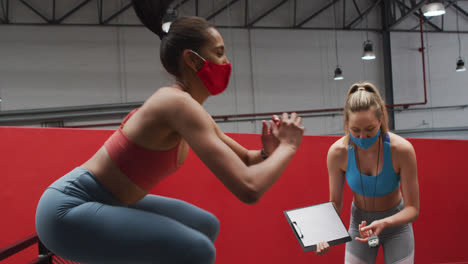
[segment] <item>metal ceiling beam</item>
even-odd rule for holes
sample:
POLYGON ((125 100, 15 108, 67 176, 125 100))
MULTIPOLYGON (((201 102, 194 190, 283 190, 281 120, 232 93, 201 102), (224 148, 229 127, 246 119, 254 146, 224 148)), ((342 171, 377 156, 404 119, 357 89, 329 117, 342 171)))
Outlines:
MULTIPOLYGON (((426 23, 427 23, 432 27, 438 31, 443 31, 440 27, 434 24, 427 19, 428 18, 423 17, 423 24, 426 23)), ((405 3, 398 0, 394 0, 397 2, 407 9, 408 10, 413 10, 413 8, 407 6, 405 3)), ((408 12, 405 16, 408 14, 412 14, 418 18, 418 20, 420 16, 419 13, 411 11, 412 12, 408 12)), ((419 6, 418 9, 425 3, 421 3, 423 2, 426 2, 426 0, 424 0, 418 4, 417 6, 419 6)), ((414 27, 410 30, 413 30, 417 27, 414 27)), ((393 29, 393 27, 389 28, 392 29, 393 29)), ((419 26, 420 25, 416 26, 419 27, 419 26)))
POLYGON ((244 14, 244 25, 247 25, 248 24, 249 16, 249 0, 245 0, 245 5, 244 9, 245 7, 244 14))
POLYGON ((27 0, 20 0, 20 2, 32 11, 37 15, 47 22, 47 23, 51 23, 51 21, 45 16, 36 9, 29 4, 29 3, 25 1, 27 0))
POLYGON ((9 0, 6 0, 6 18, 5 20, 8 24, 9 20, 9 0))
MULTIPOLYGON (((388 9, 387 19, 385 20, 391 21, 395 21, 396 19, 396 3, 393 1, 389 1, 389 3, 388 4, 384 1, 383 8, 387 8, 388 9), (388 7, 384 7, 387 6, 388 5, 388 7)), ((390 21, 389 23, 385 24, 387 26, 386 30, 388 30, 388 25, 390 25, 390 21)), ((401 13, 403 13, 402 10, 401 13)), ((400 9, 401 11, 401 8, 400 9)))
MULTIPOLYGON (((0 0, 0 25, 58 25, 89 26, 143 26, 138 23, 134 24, 122 23, 116 21, 112 21, 131 7, 131 1, 123 1, 125 6, 116 12, 112 9, 116 7, 110 4, 104 5, 104 0, 84 0, 76 1, 75 6, 71 6, 69 10, 65 10, 65 14, 57 17, 56 8, 62 1, 55 0, 39 1, 44 5, 37 9, 37 2, 30 0, 16 0, 14 5, 31 10, 36 15, 42 19, 38 20, 34 18, 28 21, 22 22, 21 17, 12 19, 9 12, 11 7, 10 0, 0 0), (88 18, 82 23, 68 23, 70 16, 79 16, 86 5, 95 1, 97 6, 96 10, 97 18, 88 18), (108 17, 103 17, 103 14, 112 14, 108 17)), ((381 6, 384 0, 374 0, 368 3, 367 10, 357 6, 360 1, 352 0, 353 4, 348 0, 322 0, 323 4, 316 9, 311 10, 304 18, 298 19, 297 14, 298 12, 297 7, 298 0, 294 0, 294 20, 293 25, 277 26, 256 26, 254 25, 274 11, 285 7, 285 3, 292 0, 274 0, 277 4, 262 11, 261 15, 251 20, 249 13, 249 6, 254 4, 256 1, 244 0, 245 2, 245 10, 241 10, 244 16, 243 22, 239 25, 216 25, 217 27, 232 28, 281 29, 302 29, 308 22, 311 26, 306 29, 316 29, 319 27, 314 27, 312 20, 340 1, 343 1, 343 27, 340 29, 347 30, 354 30, 359 21, 366 17, 377 6, 381 6), (350 9, 358 8, 360 14, 357 18, 352 16, 350 24, 346 22, 346 16, 350 9), (350 8, 350 4, 355 6, 350 8)), ((404 28, 396 30, 396 26, 409 16, 412 15, 419 18, 418 9, 429 0, 388 0, 387 8, 388 14, 388 20, 391 27, 386 30, 411 32, 415 30, 407 26, 404 28)), ((464 18, 468 18, 468 12, 460 6, 460 0, 456 1, 455 0, 445 1, 446 6, 458 11, 464 18)), ((190 4, 195 4, 195 9, 184 12, 195 12, 198 16, 199 0, 177 0, 174 8, 180 8, 184 5, 190 4)), ((212 19, 240 0, 223 1, 226 5, 209 15, 206 19, 212 19)), ((436 32, 446 32, 447 29, 433 23, 428 19, 424 18, 424 22, 435 29, 436 32)), ((324 28, 336 28, 332 22, 324 28)), ((381 29, 372 28, 371 31, 381 31, 381 29)), ((63 0, 63 4, 68 1, 63 0)))
MULTIPOLYGON (((49 19, 38 10, 25 0, 20 0, 21 3, 40 17, 49 24, 59 24, 63 22, 66 18, 75 13, 79 10, 85 5, 92 1, 90 0, 85 0, 81 3, 72 9, 63 16, 57 20, 55 19, 56 15, 56 0, 53 0, 52 5, 52 19, 49 19)), ((8 19, 4 19, 0 20, 5 24, 8 23, 9 0, 6 0, 6 9, 4 4, 4 0, 1 0, 1 6, 3 10, 4 14, 4 16, 8 19)), ((102 4, 102 0, 98 0, 101 1, 102 4)))
POLYGON ((56 0, 52 0, 52 6, 53 4, 52 11, 52 21, 55 21, 56 13, 56 0))
POLYGON ((297 22, 297 0, 294 0, 293 3, 293 26, 295 26, 297 22))
POLYGON ((401 8, 409 10, 404 14, 399 18, 399 19, 392 23, 389 27, 390 30, 394 28, 415 11, 417 10, 423 5, 427 2, 427 0, 423 0, 417 4, 410 8, 404 3, 401 2, 397 0, 393 1, 398 4, 403 14, 403 10, 401 8))
POLYGON ((468 18, 468 12, 459 6, 458 6, 455 2, 452 6, 457 10, 462 13, 465 17, 466 18, 468 18))
POLYGON ((250 28, 253 25, 271 13, 285 3, 289 1, 290 0, 282 0, 281 2, 277 4, 273 7, 271 8, 261 15, 246 25, 246 26, 250 28))
POLYGON ((104 24, 106 24, 113 19, 121 14, 132 6, 132 3, 130 2, 118 11, 112 15, 102 22, 104 24))
POLYGON ((1 21, 1 23, 5 23, 4 24, 9 22, 9 17, 8 19, 9 12, 8 14, 9 6, 9 0, 0 0, 0 6, 2 9, 3 17, 1 21))
POLYGON ((97 0, 98 16, 99 24, 102 24, 103 18, 103 0, 97 0))
POLYGON ((357 4, 355 0, 352 0, 353 3, 355 8, 358 13, 359 17, 362 17, 362 15, 358 5, 357 4))
POLYGON ((352 28, 358 21, 362 20, 362 18, 372 11, 376 6, 380 4, 382 0, 377 0, 361 14, 347 25, 345 28, 352 28))
MULTIPOLYGON (((393 16, 394 20, 392 21, 397 21, 396 18, 396 7, 394 6, 397 6, 399 11, 402 16, 400 19, 404 19, 404 17, 403 16, 408 15, 412 12, 406 12, 406 7, 405 7, 401 4, 395 1, 392 2, 393 12, 393 16)), ((411 5, 414 6, 416 5, 411 5)), ((416 10, 418 9, 413 9, 416 10)))
MULTIPOLYGON (((346 0, 343 0, 343 17, 342 15, 343 19, 343 26, 341 27, 345 28, 346 22, 345 24, 346 20, 346 0)), ((336 24, 336 19, 335 17, 334 19, 334 23, 335 27, 337 27, 336 24)), ((334 17, 337 15, 335 14, 334 14, 334 17)))
POLYGON ((4 0, 0 0, 0 6, 2 13, 3 17, 0 17, 0 23, 4 23, 2 24, 6 23, 7 18, 6 14, 5 3, 4 5, 4 0))
POLYGON ((206 20, 210 20, 218 15, 235 3, 239 1, 240 0, 231 0, 231 1, 221 8, 219 9, 215 12, 207 17, 206 16, 206 20))
POLYGON ((333 0, 332 2, 326 5, 316 12, 310 16, 305 19, 301 22, 295 25, 297 27, 301 27, 308 22, 326 10, 330 7, 332 6, 340 0, 333 0))
MULTIPOLYGON (((442 23, 441 21, 442 27, 436 27, 434 26, 436 25, 429 21, 435 17, 431 17, 428 19, 425 17, 423 17, 424 21, 423 24, 426 23, 430 24, 431 26, 436 28, 436 30, 443 31, 445 30, 443 30, 444 24, 444 16, 442 16, 442 23)), ((446 7, 445 5, 445 9, 449 8, 449 7, 455 3, 456 2, 450 2, 446 7)), ((415 29, 420 26, 419 25, 414 27, 411 29, 415 29)))
MULTIPOLYGON (((301 28, 290 26, 254 26, 249 29, 274 30, 299 30, 322 31, 327 31, 340 30, 358 32, 367 32, 365 31, 381 33, 383 29, 377 28, 362 29, 358 28, 345 29, 330 27, 299 27, 301 28)), ((74 27, 78 26, 83 27, 94 27, 98 26, 105 27, 145 27, 141 24, 81 24, 67 24, 63 23, 54 25, 54 26, 69 27, 74 27)), ((44 26, 50 24, 38 23, 11 23, 7 24, 0 24, 0 25, 34 26, 44 26)), ((443 33, 454 34, 452 33, 468 34, 468 30, 460 30, 459 32, 455 30, 445 30, 443 31, 430 31, 433 33, 443 33)), ((234 26, 220 25, 216 25, 216 28, 221 29, 246 29, 245 25, 234 26)), ((419 30, 403 29, 397 29, 390 32, 419 32, 419 30)))
MULTIPOLYGON (((427 23, 428 24, 436 30, 438 31, 442 31, 444 30, 430 21, 425 17, 423 17, 423 24, 427 23)), ((414 27, 410 30, 414 30, 420 26, 418 25, 414 27)), ((416 13, 414 13, 415 16, 420 16, 416 13)))
MULTIPOLYGON (((90 2, 92 1, 90 0, 86 0, 84 1, 72 9, 60 18, 57 20, 55 20, 55 11, 54 13, 54 17, 53 21, 56 23, 60 23, 68 17, 70 16, 79 10, 84 6, 90 2)), ((54 4, 55 2, 55 0, 54 0, 54 4)))

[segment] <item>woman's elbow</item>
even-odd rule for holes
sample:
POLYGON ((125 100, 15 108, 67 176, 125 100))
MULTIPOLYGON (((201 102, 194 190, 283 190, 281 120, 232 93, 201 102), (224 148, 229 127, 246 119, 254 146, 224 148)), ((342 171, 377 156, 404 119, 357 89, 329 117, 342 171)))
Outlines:
POLYGON ((246 204, 253 205, 251 204, 256 204, 260 199, 262 195, 261 193, 253 189, 246 189, 239 195, 237 197, 240 201, 246 204))
POLYGON ((412 222, 416 221, 418 219, 420 210, 418 209, 420 208, 415 208, 415 211, 414 216, 412 222))
POLYGON ((258 202, 266 190, 262 186, 259 182, 255 180, 255 177, 244 177, 240 184, 238 186, 237 191, 233 192, 238 199, 242 202, 246 204, 254 204, 258 202))
POLYGON ((333 200, 330 200, 334 206, 336 211, 337 211, 338 214, 340 214, 342 209, 342 202, 338 202, 333 200))
POLYGON ((252 181, 244 181, 244 182, 239 189, 236 196, 241 201, 246 204, 254 204, 258 202, 264 193, 265 191, 256 182, 252 181))

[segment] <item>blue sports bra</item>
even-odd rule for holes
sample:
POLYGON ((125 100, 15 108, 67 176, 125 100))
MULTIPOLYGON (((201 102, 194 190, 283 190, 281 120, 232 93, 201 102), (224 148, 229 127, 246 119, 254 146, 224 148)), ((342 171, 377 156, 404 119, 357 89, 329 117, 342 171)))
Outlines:
POLYGON ((362 186, 364 187, 364 191, 362 190, 360 173, 356 164, 354 146, 350 143, 348 147, 348 154, 347 169, 345 174, 347 182, 353 192, 369 197, 377 197, 386 195, 392 193, 400 184, 400 175, 395 172, 393 167, 390 144, 390 138, 388 132, 383 139, 383 156, 384 154, 382 170, 377 176, 369 176, 361 173, 362 177, 362 186))

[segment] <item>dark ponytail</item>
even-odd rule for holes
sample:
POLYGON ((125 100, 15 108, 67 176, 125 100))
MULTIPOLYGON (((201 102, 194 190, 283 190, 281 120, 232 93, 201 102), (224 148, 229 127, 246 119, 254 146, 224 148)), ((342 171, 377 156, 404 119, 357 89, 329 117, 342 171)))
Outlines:
POLYGON ((160 37, 161 41, 160 50, 160 56, 161 62, 166 70, 171 74, 177 77, 180 77, 179 61, 182 54, 185 49, 190 49, 198 53, 201 47, 208 42, 208 28, 214 27, 204 19, 199 17, 181 17, 172 22, 168 33, 163 32, 162 27, 162 20, 166 11, 173 0, 132 0, 133 6, 138 17, 145 26, 160 37))
POLYGON ((166 33, 162 31, 162 23, 163 17, 166 11, 169 7, 173 0, 132 0, 132 4, 136 14, 142 23, 150 30, 157 35, 162 39, 166 33))

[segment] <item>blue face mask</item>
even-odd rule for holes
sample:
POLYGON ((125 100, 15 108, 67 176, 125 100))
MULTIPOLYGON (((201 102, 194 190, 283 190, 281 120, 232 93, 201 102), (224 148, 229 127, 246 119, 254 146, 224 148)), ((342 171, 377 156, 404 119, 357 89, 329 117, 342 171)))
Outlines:
POLYGON ((380 134, 380 129, 379 129, 376 135, 372 137, 368 138, 359 138, 353 137, 350 131, 349 132, 351 138, 354 143, 358 146, 363 149, 367 149, 373 145, 377 140, 380 134))

